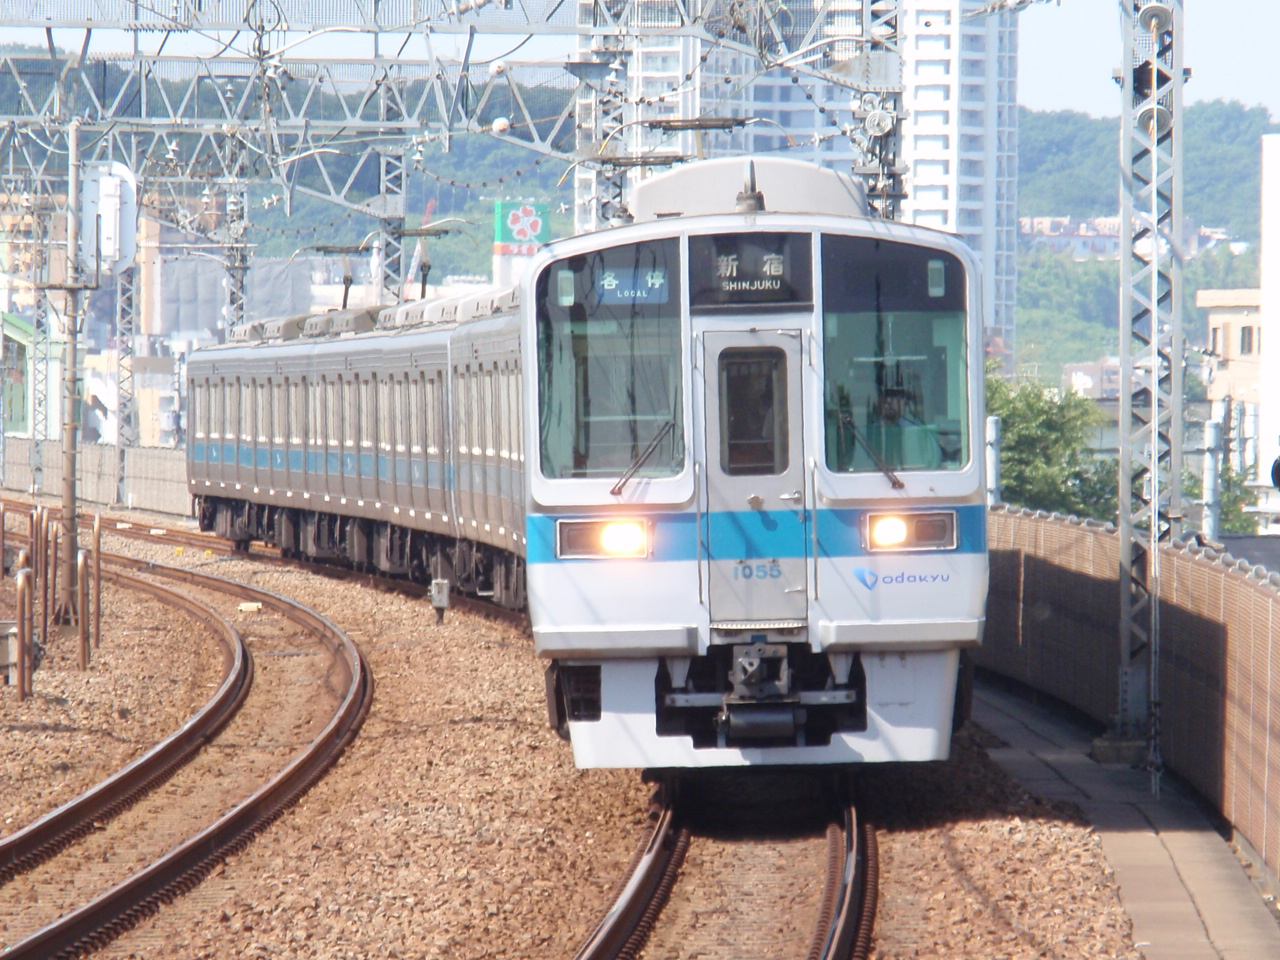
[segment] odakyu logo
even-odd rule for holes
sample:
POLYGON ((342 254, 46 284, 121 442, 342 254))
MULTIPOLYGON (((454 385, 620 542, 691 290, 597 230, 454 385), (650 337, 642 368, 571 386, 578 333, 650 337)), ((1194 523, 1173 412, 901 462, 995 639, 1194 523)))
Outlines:
POLYGON ((869 591, 875 590, 878 585, 927 585, 950 582, 950 574, 919 574, 904 572, 888 573, 882 576, 867 568, 858 567, 853 570, 856 579, 869 591))

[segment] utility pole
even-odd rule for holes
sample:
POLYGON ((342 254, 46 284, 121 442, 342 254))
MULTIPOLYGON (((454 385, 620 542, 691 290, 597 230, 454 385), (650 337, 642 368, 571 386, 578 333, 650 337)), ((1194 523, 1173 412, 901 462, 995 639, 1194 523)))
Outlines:
POLYGON ((73 118, 68 129, 69 159, 67 241, 67 297, 64 375, 63 447, 64 451, 62 521, 63 541, 63 573, 64 597, 57 614, 60 621, 70 623, 76 620, 76 565, 78 552, 76 483, 77 479, 77 432, 78 342, 83 304, 81 296, 80 243, 79 233, 81 212, 80 193, 81 186, 80 121, 73 118))

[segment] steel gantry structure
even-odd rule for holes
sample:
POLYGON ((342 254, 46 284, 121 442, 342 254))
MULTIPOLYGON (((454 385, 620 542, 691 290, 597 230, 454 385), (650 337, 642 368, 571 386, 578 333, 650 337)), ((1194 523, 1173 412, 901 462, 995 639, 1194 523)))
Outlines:
MULTIPOLYGON (((79 120, 84 163, 123 162, 141 179, 151 215, 221 244, 227 271, 226 328, 244 320, 244 285, 252 245, 248 184, 272 184, 288 210, 297 194, 318 197, 376 220, 383 297, 398 300, 403 288, 406 152, 465 133, 482 133, 578 164, 589 174, 591 226, 621 217, 625 171, 647 159, 619 155, 616 133, 643 114, 643 104, 627 87, 627 61, 646 38, 682 37, 752 58, 761 72, 779 67, 848 94, 846 133, 866 158, 858 167, 882 216, 895 216, 904 173, 898 163, 903 110, 897 0, 821 0, 809 7, 772 0, 539 0, 514 5, 508 0, 353 0, 338 5, 326 0, 182 0, 158 5, 126 0, 15 0, 6 6, 6 27, 38 42, 0 54, 0 175, 6 208, 21 196, 38 198, 29 212, 29 239, 35 248, 47 220, 65 205, 69 122, 79 120), (577 37, 580 64, 475 59, 476 39, 577 37), (349 35, 368 46, 368 56, 330 56, 305 53, 305 41, 327 34, 349 35), (192 38, 218 41, 215 56, 190 53, 192 38), (68 54, 55 45, 54 30, 69 31, 77 48, 68 54), (121 35, 131 37, 131 49, 119 50, 121 35)), ((137 436, 132 393, 134 274, 126 269, 118 275, 117 345, 120 352, 121 446, 137 436)), ((35 397, 36 473, 39 484, 39 445, 48 429, 46 396, 49 299, 41 294, 37 306, 35 397)))
MULTIPOLYGON (((536 0, 516 6, 506 0, 382 0, 336 4, 322 0, 179 0, 159 8, 137 0, 18 0, 5 9, 9 29, 38 31, 43 44, 9 48, 0 57, 0 178, 8 207, 18 195, 42 198, 27 213, 33 282, 48 238, 41 234, 61 195, 67 209, 67 258, 61 282, 38 282, 34 486, 41 490, 42 445, 48 431, 48 288, 67 291, 64 514, 75 517, 76 365, 82 267, 77 243, 79 171, 86 165, 124 164, 143 185, 143 206, 188 232, 203 232, 222 247, 227 275, 224 329, 243 323, 250 252, 250 183, 271 185, 290 211, 296 194, 318 197, 377 220, 382 299, 402 298, 407 149, 463 133, 485 133, 591 169, 599 181, 589 204, 595 224, 625 218, 623 179, 632 159, 607 149, 642 102, 627 86, 627 60, 648 37, 680 36, 752 57, 762 72, 779 67, 849 93, 847 134, 867 160, 858 169, 883 215, 893 217, 902 191, 898 155, 903 110, 897 0, 824 0, 813 8, 770 0, 536 0), (473 59, 480 34, 575 37, 588 58, 577 66, 473 59), (369 56, 315 56, 296 49, 319 34, 361 34, 369 44, 369 56), (212 56, 182 51, 182 39, 218 40, 212 56), (69 54, 56 44, 54 30, 75 31, 79 49, 69 54), (436 53, 450 34, 466 44, 460 58, 436 53), (213 224, 197 196, 222 203, 213 224), (112 48, 122 34, 132 40, 131 50, 112 48)), ((132 369, 135 326, 135 274, 126 263, 117 280, 116 334, 119 354, 118 459, 137 436, 132 369)), ((64 523, 68 561, 76 551, 75 525, 64 523)))

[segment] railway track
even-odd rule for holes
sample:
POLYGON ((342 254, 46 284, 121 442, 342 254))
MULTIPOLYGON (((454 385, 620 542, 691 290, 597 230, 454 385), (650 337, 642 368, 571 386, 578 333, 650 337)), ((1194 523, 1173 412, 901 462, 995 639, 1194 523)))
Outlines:
MULTIPOLYGON (((784 839, 774 837, 761 844, 737 837, 730 858, 753 859, 765 864, 753 874, 751 866, 732 868, 741 880, 737 894, 719 885, 716 895, 736 899, 744 891, 753 891, 767 900, 778 887, 758 872, 767 871, 770 858, 807 873, 812 894, 803 913, 809 929, 780 931, 782 941, 771 950, 760 942, 760 932, 739 923, 731 934, 746 939, 740 945, 754 956, 805 956, 810 960, 865 958, 869 953, 876 906, 877 871, 874 829, 859 821, 856 807, 847 802, 831 814, 827 828, 784 839)), ((681 791, 676 784, 666 784, 652 809, 642 842, 608 912, 578 955, 578 960, 636 959, 662 955, 662 945, 708 936, 688 929, 690 916, 697 927, 700 909, 689 893, 696 884, 706 886, 706 877, 679 883, 690 850, 700 853, 711 847, 710 859, 728 852, 724 839, 704 836, 691 824, 706 817, 679 800, 681 791)), ((139 523, 108 516, 103 519, 103 532, 134 540, 301 568, 324 575, 363 579, 371 586, 423 597, 427 592, 421 585, 324 564, 313 564, 285 558, 270 548, 255 547, 247 554, 233 544, 210 535, 139 523)), ((104 926, 108 934, 131 925, 162 898, 185 886, 181 880, 168 884, 169 893, 153 894, 145 907, 104 926)), ((508 621, 511 615, 481 601, 459 598, 459 605, 508 621)), ((122 561, 135 570, 162 569, 143 560, 122 561)), ((194 579, 203 575, 187 570, 170 569, 166 575, 194 579)), ((731 942, 722 931, 709 935, 719 947, 731 942)), ((46 948, 28 954, 12 953, 5 956, 51 956, 46 948)), ((769 926, 768 917, 745 903, 747 909, 769 926)), ((747 955, 731 947, 724 956, 747 955)))
POLYGON ((118 774, 0 844, 0 900, 10 900, 4 937, 8 942, 5 959, 74 956, 110 941, 167 901, 194 886, 210 869, 277 817, 329 768, 357 732, 372 699, 372 680, 359 649, 328 620, 278 594, 198 572, 104 553, 104 575, 173 604, 210 624, 227 651, 228 670, 216 697, 182 730, 118 774), (261 664, 256 669, 237 630, 213 608, 220 603, 240 607, 251 603, 250 642, 261 664), (317 708, 316 686, 329 691, 330 709, 317 708), (273 729, 273 719, 288 722, 273 729))
POLYGON ((864 960, 870 952, 877 900, 878 870, 875 830, 860 819, 854 803, 845 800, 824 831, 776 829, 723 832, 705 825, 719 820, 714 792, 690 805, 679 785, 670 780, 659 787, 640 846, 606 916, 577 955, 577 960, 629 960, 672 955, 673 947, 682 955, 738 957, 801 956, 796 939, 804 933, 784 915, 796 910, 793 873, 808 872, 810 881, 822 874, 821 889, 799 911, 810 919, 805 956, 808 960, 864 960), (690 868, 690 851, 705 847, 712 850, 700 868, 690 868), (712 876, 705 864, 717 861, 733 880, 712 876), (711 897, 711 910, 698 903, 698 896, 711 897), (722 923, 707 919, 714 912, 722 923))

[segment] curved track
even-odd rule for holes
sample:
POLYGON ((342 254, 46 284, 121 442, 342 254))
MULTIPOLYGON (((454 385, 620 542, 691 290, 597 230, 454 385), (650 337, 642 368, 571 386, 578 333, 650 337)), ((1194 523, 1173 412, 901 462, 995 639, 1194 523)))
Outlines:
MULTIPOLYGON (((214 822, 104 893, 9 948, 5 958, 44 958, 76 955, 112 939, 166 902, 195 885, 210 869, 272 821, 319 778, 353 738, 368 711, 372 695, 372 679, 360 651, 337 627, 321 616, 278 594, 205 574, 104 554, 120 581, 144 583, 140 575, 181 582, 190 587, 260 604, 318 639, 333 659, 325 674, 339 685, 339 705, 318 736, 265 784, 214 822)), ((8 862, 27 870, 84 834, 97 828, 103 811, 118 812, 167 775, 139 768, 139 761, 71 804, 83 804, 78 811, 62 808, 14 837, 8 862), (45 826, 56 821, 61 827, 45 826)), ((166 752, 188 758, 211 736, 208 730, 188 737, 186 728, 176 736, 183 741, 166 752)), ((237 706, 247 688, 247 677, 235 684, 235 670, 223 686, 232 685, 237 706)), ((176 593, 151 582, 144 588, 155 594, 176 593)), ((219 723, 224 725, 231 714, 223 712, 219 723)), ((171 761, 170 773, 181 760, 171 761)))
MULTIPOLYGON (((608 912, 577 956, 576 960, 635 960, 643 956, 665 907, 682 893, 678 882, 694 837, 677 800, 678 787, 670 782, 663 785, 656 797, 642 842, 608 912)), ((870 953, 877 901, 878 869, 875 828, 859 821, 856 807, 849 801, 825 833, 825 844, 810 842, 810 846, 825 846, 825 878, 805 956, 810 960, 864 960, 870 953)), ((726 943, 722 937, 718 942, 727 957, 748 955, 755 944, 726 943)), ((781 945, 786 955, 801 956, 799 945, 781 945)), ((708 956, 700 947, 681 943, 692 951, 689 955, 708 956)), ((743 854, 752 841, 739 838, 735 841, 743 854)), ((773 897, 773 889, 758 889, 761 898, 773 897)), ((674 935, 677 939, 691 935, 682 929, 674 935)))
POLYGON ((113 776, 21 830, 0 840, 0 886, 45 860, 104 821, 110 819, 164 779, 213 737, 240 707, 252 684, 253 662, 238 631, 210 607, 176 591, 126 573, 107 570, 103 576, 126 588, 149 594, 164 603, 185 611, 211 628, 224 651, 224 679, 214 697, 179 730, 113 776))

